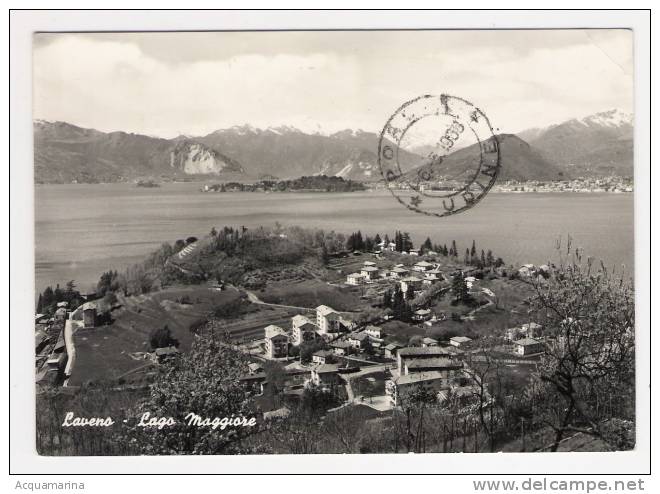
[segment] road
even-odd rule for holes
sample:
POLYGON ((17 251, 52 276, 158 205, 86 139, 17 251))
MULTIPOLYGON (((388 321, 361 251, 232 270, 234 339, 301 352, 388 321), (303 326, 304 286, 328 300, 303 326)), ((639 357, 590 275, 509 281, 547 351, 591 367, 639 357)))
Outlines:
POLYGON ((254 304, 265 305, 275 307, 294 309, 306 311, 314 311, 316 308, 312 308, 296 306, 280 304, 271 303, 265 302, 258 298, 258 296, 251 291, 245 290, 249 301, 254 304))

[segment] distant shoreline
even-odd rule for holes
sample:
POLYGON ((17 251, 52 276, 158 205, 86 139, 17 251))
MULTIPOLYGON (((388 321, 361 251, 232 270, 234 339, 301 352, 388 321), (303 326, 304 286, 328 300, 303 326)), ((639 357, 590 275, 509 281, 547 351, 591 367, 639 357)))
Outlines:
MULTIPOLYGON (((197 188, 197 192, 211 193, 253 193, 257 192, 264 193, 316 193, 321 194, 325 193, 329 194, 344 193, 388 191, 386 187, 371 188, 365 185, 365 190, 341 191, 330 191, 319 189, 297 189, 275 190, 263 191, 265 190, 229 190, 224 192, 216 191, 204 191, 197 188)), ((598 190, 521 190, 516 191, 510 190, 500 190, 495 187, 489 191, 489 194, 550 194, 554 193, 591 194, 632 194, 635 190, 618 190, 614 191, 598 190)), ((86 183, 35 183, 34 187, 71 186, 75 186, 120 185, 118 184, 128 185, 135 189, 166 189, 168 185, 190 184, 197 186, 201 183, 197 182, 181 181, 183 182, 166 182, 160 183, 158 187, 151 187, 137 186, 131 182, 108 182, 86 183)), ((394 189, 403 193, 412 189, 394 189)), ((520 186, 532 188, 534 186, 520 186)))

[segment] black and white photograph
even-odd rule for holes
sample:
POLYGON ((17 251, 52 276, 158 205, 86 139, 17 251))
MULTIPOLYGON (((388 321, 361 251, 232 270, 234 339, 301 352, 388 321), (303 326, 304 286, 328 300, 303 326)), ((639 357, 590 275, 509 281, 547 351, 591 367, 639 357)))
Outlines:
POLYGON ((36 31, 31 35, 32 163, 20 163, 31 172, 33 203, 33 251, 33 327, 11 330, 34 333, 33 380, 22 385, 34 391, 34 437, 27 439, 41 457, 124 457, 204 455, 391 455, 383 462, 396 463, 397 454, 497 454, 515 458, 554 453, 610 453, 635 452, 639 441, 638 385, 639 333, 650 329, 636 325, 636 268, 651 262, 646 245, 636 254, 636 180, 648 181, 648 166, 636 156, 635 63, 634 30, 613 26, 609 28, 459 29, 93 30, 36 31))

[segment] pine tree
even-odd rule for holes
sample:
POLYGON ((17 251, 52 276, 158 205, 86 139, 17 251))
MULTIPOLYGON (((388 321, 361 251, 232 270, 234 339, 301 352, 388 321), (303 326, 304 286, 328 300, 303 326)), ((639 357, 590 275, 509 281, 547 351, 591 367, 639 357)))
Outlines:
POLYGON ((486 266, 486 259, 484 251, 485 250, 481 250, 481 256, 480 260, 481 264, 482 267, 486 266))
POLYGON ((415 295, 415 291, 413 285, 411 284, 410 283, 407 287, 405 297, 406 300, 410 300, 414 299, 415 295))
POLYGON ((427 237, 427 238, 422 245, 421 251, 422 250, 423 253, 434 250, 433 247, 433 245, 429 237, 427 237))
POLYGON ((457 249, 456 242, 455 240, 452 240, 452 246, 450 252, 453 257, 458 257, 458 253, 457 249))
POLYGON ((377 245, 381 243, 382 241, 380 235, 377 233, 374 238, 374 243, 377 245))
POLYGON ((36 308, 36 312, 38 313, 42 313, 43 303, 43 298, 42 294, 39 294, 39 295, 36 308))
POLYGON ((404 232, 402 235, 402 251, 409 251, 414 248, 413 243, 408 232, 404 232))
POLYGON ((495 262, 493 254, 491 250, 489 249, 486 256, 486 265, 489 266, 493 266, 495 262))
POLYGON ((473 258, 477 255, 476 245, 475 240, 473 240, 472 245, 470 252, 470 257, 473 258))
POLYGON ((471 261, 470 252, 470 250, 466 248, 464 259, 464 263, 465 265, 469 265, 471 261))
POLYGON ((468 288, 462 271, 453 277, 452 286, 452 292, 456 301, 462 302, 466 301, 469 296, 468 288))

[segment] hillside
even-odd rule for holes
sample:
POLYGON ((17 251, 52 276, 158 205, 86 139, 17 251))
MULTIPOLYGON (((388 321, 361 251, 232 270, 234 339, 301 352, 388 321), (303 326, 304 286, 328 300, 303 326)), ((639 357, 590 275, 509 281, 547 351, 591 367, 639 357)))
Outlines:
POLYGON ((34 125, 35 179, 36 183, 68 183, 74 181, 87 183, 124 181, 144 177, 160 179, 200 175, 221 175, 231 172, 241 174, 243 170, 240 164, 217 150, 209 148, 200 143, 185 139, 169 140, 121 132, 106 133, 90 129, 85 129, 62 122, 35 121, 34 125))
MULTIPOLYGON (((381 179, 377 164, 378 135, 370 132, 346 130, 327 136, 319 134, 308 134, 291 127, 270 128, 265 130, 257 129, 250 126, 240 126, 214 132, 197 139, 211 148, 222 150, 239 161, 251 174, 259 176, 270 175, 285 179, 309 175, 320 175, 337 176, 353 180, 373 181, 381 179)), ((420 157, 403 151, 399 156, 403 167, 412 166, 420 157)))
POLYGON ((617 110, 610 110, 585 117, 581 119, 574 119, 542 129, 531 129, 518 134, 541 152, 544 158, 561 169, 566 173, 575 176, 601 176, 610 175, 633 176, 633 123, 632 116, 617 110))
MULTIPOLYGON (((519 181, 534 180, 561 180, 567 178, 560 168, 549 162, 535 149, 523 140, 513 134, 503 134, 497 136, 500 148, 501 160, 501 170, 497 181, 515 180, 519 181)), ((440 165, 434 166, 431 177, 451 178, 458 181, 464 181, 474 173, 479 160, 479 144, 474 144, 453 153, 446 157, 440 165)), ((431 171, 428 165, 409 171, 405 176, 407 180, 415 181, 421 170, 431 171)))

